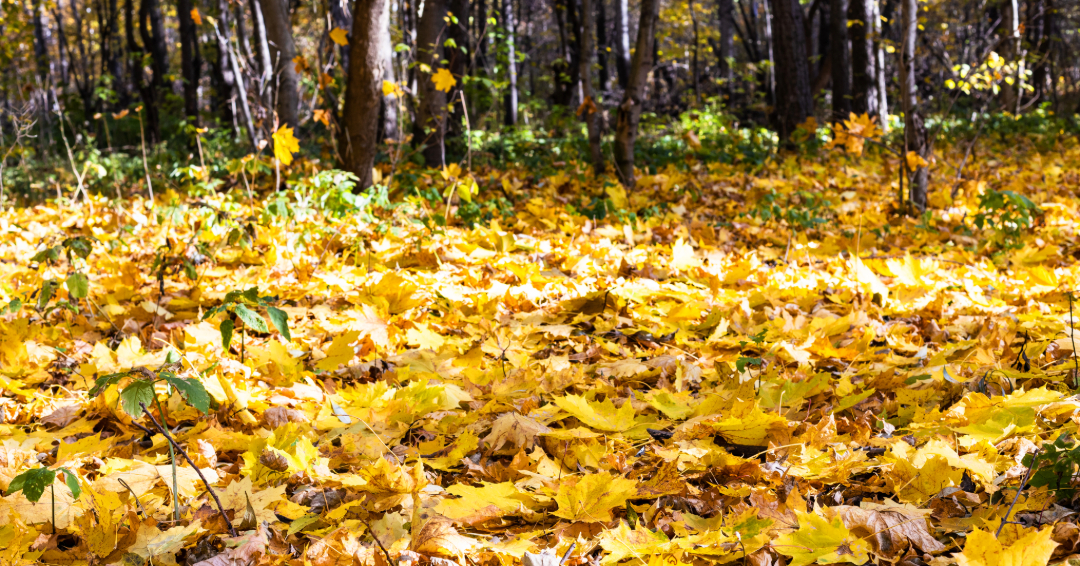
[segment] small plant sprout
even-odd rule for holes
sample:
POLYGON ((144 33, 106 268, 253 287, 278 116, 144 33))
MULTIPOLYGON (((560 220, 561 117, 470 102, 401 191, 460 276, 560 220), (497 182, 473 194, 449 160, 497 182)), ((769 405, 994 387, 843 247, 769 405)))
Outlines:
MULTIPOLYGON (((282 310, 270 305, 276 298, 267 296, 260 297, 257 286, 243 291, 236 290, 228 292, 222 304, 206 312, 203 317, 204 320, 216 315, 223 313, 227 315, 222 321, 219 327, 221 333, 223 349, 229 351, 237 321, 241 323, 244 330, 250 329, 262 333, 268 333, 269 329, 265 321, 256 309, 264 309, 272 324, 287 341, 291 341, 291 335, 288 325, 288 315, 282 310)), ((241 363, 244 363, 244 334, 241 334, 241 363)))
POLYGON ((44 493, 45 488, 49 487, 51 496, 52 516, 52 526, 54 535, 56 531, 56 514, 55 483, 57 471, 64 476, 64 480, 74 499, 78 499, 81 494, 81 489, 77 475, 71 470, 65 467, 60 467, 54 470, 46 467, 41 467, 28 470, 14 477, 8 487, 8 495, 21 491, 28 500, 34 503, 38 502, 44 493))

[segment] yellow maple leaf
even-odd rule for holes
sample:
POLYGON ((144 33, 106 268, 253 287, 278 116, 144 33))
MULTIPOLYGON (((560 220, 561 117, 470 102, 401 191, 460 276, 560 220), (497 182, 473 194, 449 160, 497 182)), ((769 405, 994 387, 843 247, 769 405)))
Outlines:
POLYGON ((294 136, 292 127, 282 125, 273 135, 275 156, 283 165, 290 165, 293 160, 293 154, 299 151, 299 146, 298 141, 294 136))
POLYGON ((382 91, 384 96, 388 97, 392 96, 397 97, 403 94, 403 90, 399 84, 391 81, 383 80, 382 85, 382 91))
POLYGON ((332 41, 338 45, 343 46, 348 45, 348 34, 345 29, 338 28, 334 28, 329 34, 332 41))
POLYGON ((552 515, 573 521, 590 522, 606 522, 612 520, 611 510, 624 506, 627 500, 635 496, 637 492, 637 482, 620 476, 613 476, 606 472, 591 474, 562 479, 555 500, 559 508, 552 515))
POLYGON ((441 68, 436 73, 432 75, 432 81, 436 84, 436 89, 445 92, 449 92, 457 83, 456 79, 452 75, 449 70, 445 68, 441 68))
POLYGON ((953 556, 959 566, 1042 566, 1048 563, 1057 545, 1052 539, 1053 528, 1049 527, 1038 531, 1030 532, 1007 547, 1003 546, 994 534, 977 529, 967 536, 963 552, 953 556))
POLYGON ((914 151, 908 151, 905 157, 906 165, 910 171, 914 171, 920 167, 927 166, 928 162, 920 155, 914 151))
POLYGON ((190 12, 190 16, 196 25, 202 25, 202 19, 200 14, 197 8, 193 8, 190 12))
POLYGON ((853 535, 838 516, 829 521, 816 513, 811 513, 795 510, 799 525, 798 530, 778 536, 772 544, 775 551, 793 558, 788 566, 806 566, 812 564, 831 564, 848 562, 858 564, 864 564, 868 560, 869 543, 853 535))
POLYGON ((618 410, 611 399, 606 399, 602 402, 588 401, 583 397, 571 394, 564 397, 553 399, 556 406, 577 418, 583 423, 598 430, 613 432, 620 432, 628 430, 635 425, 634 418, 635 412, 630 401, 625 402, 618 410))

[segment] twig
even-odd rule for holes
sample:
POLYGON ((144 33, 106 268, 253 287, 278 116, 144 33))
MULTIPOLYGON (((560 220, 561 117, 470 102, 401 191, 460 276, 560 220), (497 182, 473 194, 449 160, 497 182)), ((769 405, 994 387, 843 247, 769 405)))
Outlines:
POLYGON ((1008 518, 1019 498, 1020 494, 1025 487, 1029 479, 1031 474, 1037 463, 1040 453, 1037 448, 1033 453, 1033 459, 1026 472, 1018 489, 1014 498, 1002 519, 1001 523, 995 533, 995 539, 999 536, 1002 529, 1009 522, 1008 518))
POLYGON ((141 514, 145 517, 149 516, 146 512, 134 491, 127 483, 124 479, 118 477, 118 482, 125 488, 130 492, 136 503, 139 509, 141 514))
POLYGON ((1074 383, 1080 388, 1080 360, 1077 359, 1077 355, 1075 339, 1075 329, 1074 325, 1075 321, 1073 314, 1073 295, 1071 291, 1068 294, 1069 301, 1070 327, 1070 338, 1073 352, 1074 364, 1074 383))
POLYGON ((361 517, 359 520, 366 526, 368 530, 372 535, 372 537, 382 552, 386 560, 388 565, 395 564, 391 557, 389 553, 383 544, 373 530, 370 524, 365 519, 361 517))
POLYGON ((203 483, 216 504, 229 529, 231 536, 235 537, 240 536, 226 514, 218 496, 209 483, 202 472, 187 453, 172 437, 169 433, 157 420, 147 408, 145 404, 140 402, 140 406, 156 427, 167 439, 171 444, 184 458, 192 467, 203 483))
POLYGON ((576 546, 576 542, 572 542, 572 543, 568 550, 564 554, 559 563, 559 566, 562 566, 568 559, 572 553, 576 546))

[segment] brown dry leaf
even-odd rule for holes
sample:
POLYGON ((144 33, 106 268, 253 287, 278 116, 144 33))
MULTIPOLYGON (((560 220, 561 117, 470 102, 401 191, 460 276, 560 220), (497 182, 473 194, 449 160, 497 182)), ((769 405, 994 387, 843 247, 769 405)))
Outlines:
POLYGON ((936 553, 944 551, 947 547, 935 539, 927 529, 926 518, 920 514, 906 514, 900 511, 884 510, 870 510, 847 505, 828 508, 841 517, 845 525, 852 533, 869 541, 877 555, 889 558, 893 557, 907 549, 910 544, 924 553, 936 553))

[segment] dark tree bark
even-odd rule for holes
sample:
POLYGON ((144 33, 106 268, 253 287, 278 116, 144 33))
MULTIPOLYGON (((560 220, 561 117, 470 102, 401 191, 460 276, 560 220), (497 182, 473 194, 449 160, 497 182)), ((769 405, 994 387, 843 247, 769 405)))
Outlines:
MULTIPOLYGON (((458 102, 460 94, 464 85, 462 78, 468 74, 470 45, 470 40, 468 24, 469 0, 448 0, 448 10, 452 16, 446 24, 446 30, 443 34, 451 40, 444 45, 445 57, 448 61, 448 67, 452 75, 458 79, 458 83, 447 95, 447 99, 452 106, 447 125, 447 139, 460 139, 465 133, 464 106, 458 102)), ((473 117, 478 112, 471 108, 473 117)))
POLYGON ((571 16, 571 9, 573 0, 554 0, 552 10, 556 21, 558 42, 559 56, 552 64, 554 88, 553 97, 553 103, 558 106, 568 106, 572 103, 574 90, 578 84, 579 72, 576 54, 579 50, 573 47, 577 42, 571 37, 572 27, 576 27, 571 16))
POLYGON ((614 35, 616 68, 619 87, 626 90, 629 81, 630 71, 629 9, 628 0, 614 0, 615 10, 615 31, 614 35))
MULTIPOLYGON (((218 0, 218 19, 213 25, 216 42, 216 59, 214 65, 214 101, 222 123, 238 125, 235 113, 237 106, 243 106, 237 102, 238 89, 238 83, 242 82, 242 75, 236 72, 233 62, 234 57, 229 40, 232 28, 232 17, 228 0, 218 0)), ((242 116, 241 120, 247 121, 249 118, 242 116)), ((240 107, 241 115, 245 112, 240 107)), ((243 125, 247 130, 247 124, 243 125)))
POLYGON ((593 25, 591 0, 581 0, 581 13, 582 17, 581 36, 581 51, 579 55, 579 73, 581 81, 583 98, 582 105, 582 116, 586 123, 587 127, 591 161, 593 165, 594 173, 598 176, 604 175, 605 165, 601 148, 602 125, 601 124, 602 114, 594 99, 592 80, 592 54, 594 50, 592 38, 592 31, 593 25))
POLYGON ((805 38, 804 15, 798 0, 771 0, 775 34, 775 48, 777 87, 776 121, 781 140, 787 140, 797 127, 802 122, 813 113, 813 102, 810 89, 809 66, 805 51, 805 38))
POLYGON ((195 24, 191 13, 194 8, 192 0, 177 0, 177 13, 181 46, 181 66, 182 72, 185 115, 192 125, 198 126, 199 120, 198 88, 201 72, 201 61, 195 24))
MULTIPOLYGON (((351 30, 352 24, 349 11, 349 6, 347 0, 328 0, 328 10, 330 14, 333 27, 348 31, 351 30)), ((341 63, 341 69, 349 69, 349 57, 350 45, 336 46, 341 63)))
POLYGON ((848 118, 851 111, 851 57, 848 40, 847 0, 830 0, 830 49, 832 84, 832 118, 830 122, 843 120, 848 118))
MULTIPOLYGON (((139 11, 139 31, 142 42, 142 46, 136 46, 133 29, 128 29, 128 50, 132 59, 133 75, 136 79, 136 86, 139 90, 145 111, 144 117, 147 135, 152 145, 162 141, 159 112, 159 101, 162 95, 163 79, 167 70, 167 55, 160 10, 156 0, 141 0, 139 11), (147 84, 142 86, 144 69, 143 64, 144 54, 149 47, 151 57, 151 75, 147 84)), ((125 0, 129 4, 134 0, 125 0)))
POLYGON ((294 61, 296 54, 291 25, 291 20, 286 0, 259 0, 265 22, 267 39, 273 68, 276 97, 276 106, 279 124, 295 128, 298 122, 298 117, 300 101, 299 78, 294 61))
POLYGON ((50 88, 50 64, 43 20, 41 16, 42 10, 41 0, 36 0, 31 7, 32 13, 35 64, 38 77, 38 86, 36 94, 38 107, 39 135, 43 155, 51 145, 51 116, 48 93, 50 88))
POLYGON ((875 63, 876 55, 873 41, 870 34, 873 15, 873 0, 851 0, 849 12, 851 24, 849 28, 851 43, 852 97, 851 111, 857 114, 876 115, 878 103, 876 88, 877 80, 875 63))
POLYGON ((159 142, 161 137, 160 132, 154 86, 144 78, 143 61, 145 50, 144 46, 137 43, 135 37, 135 24, 133 0, 125 0, 124 4, 125 20, 125 37, 127 46, 128 62, 128 74, 132 78, 133 86, 138 93, 144 109, 145 126, 152 144, 159 142))
POLYGON ((692 24, 693 40, 694 43, 691 55, 692 59, 691 66, 691 73, 692 87, 694 91, 695 103, 699 107, 701 103, 700 74, 699 62, 700 40, 700 32, 696 12, 692 0, 688 4, 692 24))
POLYGON ((384 67, 390 59, 390 53, 384 52, 389 45, 389 19, 390 13, 387 0, 357 0, 354 6, 354 17, 349 46, 350 50, 348 74, 343 115, 343 134, 341 138, 339 151, 344 161, 345 168, 355 174, 360 180, 357 188, 362 190, 372 185, 372 169, 378 150, 378 137, 380 109, 383 95, 381 87, 385 71, 384 67))
POLYGON ((734 75, 731 63, 734 57, 734 43, 733 39, 735 26, 734 15, 734 5, 733 0, 718 0, 717 5, 718 28, 720 33, 718 55, 719 76, 722 81, 722 91, 729 99, 733 92, 733 86, 734 75))
POLYGON ((596 14, 596 29, 597 45, 596 54, 598 58, 599 70, 598 68, 599 88, 600 93, 604 93, 610 91, 610 79, 609 58, 610 40, 608 34, 608 25, 606 13, 606 0, 596 0, 597 7, 596 14))
POLYGON ((437 90, 431 75, 441 67, 440 62, 443 58, 441 38, 447 9, 446 0, 426 0, 423 13, 420 17, 417 29, 417 61, 421 66, 426 65, 432 72, 417 72, 417 89, 420 95, 417 117, 414 124, 414 142, 420 149, 427 165, 431 167, 442 167, 445 163, 445 144, 447 93, 437 90))
POLYGON ((635 184, 634 161, 634 149, 638 126, 644 102, 648 76, 652 68, 656 28, 659 12, 659 0, 642 0, 641 10, 636 43, 630 70, 629 78, 622 102, 619 106, 614 144, 614 156, 617 173, 625 186, 632 188, 635 184))
MULTIPOLYGON (((905 122, 905 152, 914 152, 923 158, 927 157, 927 137, 924 123, 918 107, 915 68, 915 51, 917 32, 917 15, 918 7, 917 0, 901 0, 902 10, 901 18, 902 40, 900 79, 901 93, 901 104, 905 122)), ((927 205, 927 193, 928 171, 925 166, 919 166, 908 172, 909 190, 908 202, 918 212, 925 210, 927 205)), ((903 166, 907 172, 907 164, 902 162, 903 166)))
POLYGON ((518 79, 515 43, 516 35, 516 23, 514 17, 512 0, 502 0, 502 13, 505 30, 507 47, 507 71, 508 85, 503 99, 504 111, 504 124, 510 126, 516 125, 518 120, 518 79))

